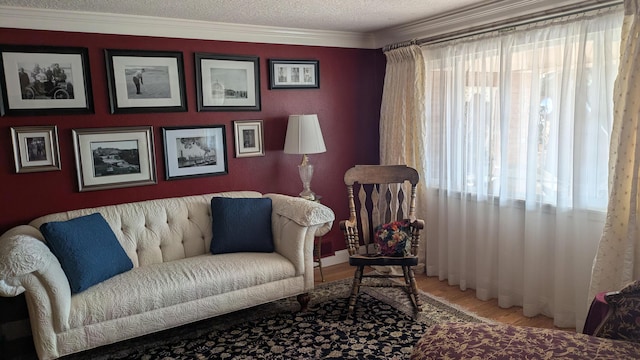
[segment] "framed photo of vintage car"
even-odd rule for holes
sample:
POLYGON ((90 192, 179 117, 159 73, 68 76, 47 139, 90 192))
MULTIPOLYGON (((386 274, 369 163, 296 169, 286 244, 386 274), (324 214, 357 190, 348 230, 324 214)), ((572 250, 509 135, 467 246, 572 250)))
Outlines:
POLYGON ((76 129, 72 130, 74 144, 79 191, 88 191, 157 184, 155 162, 153 132, 151 126, 141 126, 139 127, 124 127, 102 128, 76 129))
POLYGON ((241 121, 234 121, 235 153, 236 158, 248 157, 265 156, 264 146, 263 120, 243 120, 241 121))
POLYGON ((187 111, 182 52, 117 50, 107 49, 105 53, 106 60, 111 113, 177 112, 187 111))
POLYGON ((211 125, 213 126, 163 127, 166 180, 182 179, 192 177, 222 175, 228 173, 225 129, 225 125, 211 125))
POLYGON ((38 115, 84 114, 94 113, 88 54, 87 48, 69 47, 26 46, 0 45, 0 68, 1 98, 0 115, 21 115, 25 116, 38 115))
POLYGON ((257 111, 261 110, 260 91, 259 57, 254 56, 240 56, 213 54, 195 53, 195 59, 198 111, 257 111))
POLYGON ((24 127, 11 127, 14 160, 16 173, 23 173, 61 170, 58 140, 57 126, 26 126, 24 127))

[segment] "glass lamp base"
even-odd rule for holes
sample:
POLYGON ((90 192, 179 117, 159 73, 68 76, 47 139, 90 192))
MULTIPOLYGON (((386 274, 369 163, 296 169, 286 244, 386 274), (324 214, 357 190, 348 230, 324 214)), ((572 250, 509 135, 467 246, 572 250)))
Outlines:
POLYGON ((310 189, 310 185, 313 174, 313 165, 307 162, 302 162, 304 163, 298 166, 299 170, 300 177, 303 184, 303 191, 298 195, 301 197, 310 200, 315 200, 316 196, 314 192, 310 189))

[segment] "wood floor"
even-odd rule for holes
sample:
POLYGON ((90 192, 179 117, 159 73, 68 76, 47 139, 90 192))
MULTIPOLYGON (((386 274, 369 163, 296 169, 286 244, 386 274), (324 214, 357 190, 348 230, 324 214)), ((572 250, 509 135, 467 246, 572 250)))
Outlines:
MULTIPOLYGON (((518 307, 514 307, 507 309, 499 308, 497 300, 483 301, 476 298, 474 290, 470 289, 462 291, 456 286, 449 286, 446 281, 441 281, 436 277, 429 277, 423 274, 416 274, 418 288, 423 291, 444 299, 451 303, 455 304, 482 317, 505 323, 522 326, 527 326, 543 328, 556 328, 553 324, 553 319, 541 315, 534 317, 525 317, 522 313, 522 308, 518 307)), ((354 268, 345 263, 326 267, 322 267, 325 281, 332 281, 347 278, 352 278, 354 273, 354 268)), ((315 273, 316 284, 320 282, 320 273, 317 267, 315 273)), ((576 329, 563 329, 561 330, 574 331, 576 329)))

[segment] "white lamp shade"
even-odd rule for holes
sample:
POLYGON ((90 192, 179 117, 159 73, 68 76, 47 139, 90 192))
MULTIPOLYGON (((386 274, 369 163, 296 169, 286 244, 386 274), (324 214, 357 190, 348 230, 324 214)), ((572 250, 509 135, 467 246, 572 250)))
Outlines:
POLYGON ((289 117, 284 148, 284 153, 295 154, 307 154, 324 153, 326 149, 318 119, 315 113, 310 115, 290 115, 289 117))

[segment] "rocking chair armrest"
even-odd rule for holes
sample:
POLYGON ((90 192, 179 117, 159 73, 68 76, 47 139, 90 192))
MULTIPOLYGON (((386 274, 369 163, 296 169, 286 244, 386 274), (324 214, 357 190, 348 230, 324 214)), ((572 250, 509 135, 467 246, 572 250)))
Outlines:
POLYGON ((347 220, 343 220, 339 222, 339 226, 340 230, 344 231, 345 230, 348 228, 354 228, 355 226, 355 222, 347 220))
POLYGON ((411 226, 413 227, 421 230, 424 229, 425 225, 425 224, 424 220, 420 219, 416 219, 411 222, 411 226))

